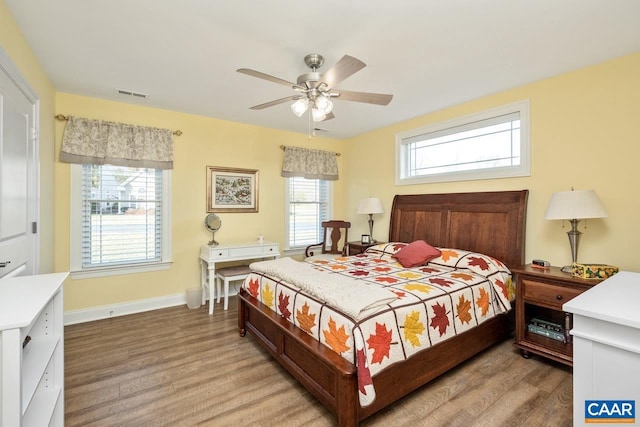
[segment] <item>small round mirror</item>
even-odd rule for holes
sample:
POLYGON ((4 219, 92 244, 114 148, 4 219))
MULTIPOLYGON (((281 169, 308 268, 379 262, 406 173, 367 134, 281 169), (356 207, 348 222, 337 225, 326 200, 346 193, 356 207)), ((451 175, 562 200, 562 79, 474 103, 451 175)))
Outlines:
POLYGON ((219 244, 215 240, 215 232, 219 230, 221 226, 221 220, 216 214, 212 213, 206 216, 204 222, 206 229, 212 233, 212 238, 208 245, 212 246, 216 246, 219 244))

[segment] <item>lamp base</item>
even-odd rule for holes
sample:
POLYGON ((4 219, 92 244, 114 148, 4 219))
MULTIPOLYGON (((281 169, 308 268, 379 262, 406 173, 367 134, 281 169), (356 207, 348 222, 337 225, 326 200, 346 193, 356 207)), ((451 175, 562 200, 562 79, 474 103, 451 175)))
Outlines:
MULTIPOLYGON (((569 239, 572 257, 572 263, 576 263, 577 259, 578 248, 579 244, 581 235, 582 234, 577 228, 579 221, 578 219, 570 219, 571 226, 571 230, 567 232, 568 239, 569 239)), ((572 268, 570 264, 569 266, 564 266, 562 269, 563 272, 572 272, 572 268)))
POLYGON ((571 273, 573 272, 573 268, 572 265, 566 265, 561 268, 561 271, 567 273, 571 273))
POLYGON ((371 241, 375 243, 376 241, 373 236, 373 224, 374 226, 373 214, 369 214, 369 219, 368 221, 369 225, 369 229, 371 241))

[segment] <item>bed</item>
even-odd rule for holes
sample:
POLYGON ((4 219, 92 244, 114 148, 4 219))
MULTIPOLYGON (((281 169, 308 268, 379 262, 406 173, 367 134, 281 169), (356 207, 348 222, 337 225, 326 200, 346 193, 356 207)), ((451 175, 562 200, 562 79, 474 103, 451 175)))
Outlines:
MULTIPOLYGON (((325 406, 336 415, 340 426, 353 426, 493 344, 506 338, 513 329, 513 310, 478 323, 474 328, 463 331, 451 338, 436 343, 428 348, 412 354, 401 362, 390 364, 375 374, 373 381, 375 388, 375 399, 362 405, 362 369, 304 331, 264 304, 244 285, 239 294, 238 324, 241 337, 248 332, 288 371, 325 406)), ((473 253, 485 254, 508 267, 523 264, 527 190, 518 191, 409 195, 396 195, 393 202, 389 230, 389 242, 411 242, 423 240, 438 248, 452 248, 473 253)))

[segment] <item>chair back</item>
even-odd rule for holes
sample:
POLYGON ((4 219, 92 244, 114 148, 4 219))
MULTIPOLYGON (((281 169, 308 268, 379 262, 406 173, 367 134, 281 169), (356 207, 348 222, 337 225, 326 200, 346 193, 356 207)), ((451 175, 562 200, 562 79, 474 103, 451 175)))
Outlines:
POLYGON ((339 220, 322 221, 322 226, 324 229, 324 235, 323 240, 322 253, 339 254, 343 254, 343 248, 348 239, 348 231, 351 225, 350 222, 339 220), (341 238, 344 231, 344 239, 341 238), (327 246, 330 241, 331 246, 327 246), (329 235, 330 239, 326 239, 329 235), (342 243, 340 247, 338 245, 342 243))
POLYGON ((339 220, 332 220, 328 221, 323 221, 321 224, 323 228, 323 241, 317 244, 308 246, 305 251, 305 256, 308 257, 315 255, 311 249, 314 247, 319 247, 322 254, 335 254, 342 255, 344 246, 348 240, 348 229, 352 226, 350 222, 339 220))

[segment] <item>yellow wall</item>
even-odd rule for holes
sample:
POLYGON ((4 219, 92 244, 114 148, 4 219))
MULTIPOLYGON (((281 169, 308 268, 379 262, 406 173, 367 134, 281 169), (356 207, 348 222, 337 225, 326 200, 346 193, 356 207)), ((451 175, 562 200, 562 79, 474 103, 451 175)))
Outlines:
MULTIPOLYGON (((220 244, 255 240, 257 235, 264 235, 265 239, 279 242, 284 248, 284 179, 280 175, 283 153, 279 145, 301 146, 340 152, 343 145, 341 141, 324 138, 308 139, 305 135, 286 132, 136 105, 113 102, 62 93, 57 93, 55 113, 181 130, 184 135, 174 138, 174 168, 172 174, 172 268, 164 271, 78 280, 68 280, 65 286, 65 311, 183 293, 187 287, 199 286, 200 280, 198 255, 200 245, 207 243, 211 236, 204 228, 203 221, 206 214, 206 166, 224 166, 259 170, 259 213, 220 213, 222 227, 215 237, 220 244)), ((59 121, 56 125, 55 207, 56 271, 69 270, 69 187, 70 165, 58 161, 64 123, 59 121)), ((342 207, 344 179, 334 182, 335 215, 343 216, 342 207)), ((338 160, 340 174, 344 173, 343 155, 338 160)))
POLYGON ((52 118, 54 114, 55 93, 53 86, 34 55, 9 12, 4 1, 0 0, 0 46, 8 56, 27 82, 30 87, 39 97, 40 111, 40 135, 39 139, 40 171, 40 188, 41 192, 40 205, 40 273, 46 273, 53 272, 54 258, 53 216, 54 208, 53 190, 54 186, 53 175, 54 126, 52 118))
MULTIPOLYGON (((635 247, 640 238, 638 183, 640 179, 640 77, 640 52, 627 56, 485 97, 357 137, 347 142, 344 149, 347 159, 359 159, 347 163, 345 174, 347 200, 345 207, 346 212, 355 212, 359 198, 371 195, 382 198, 387 213, 376 216, 375 234, 378 239, 388 236, 389 211, 394 194, 409 194, 529 189, 526 244, 526 260, 543 257, 556 265, 565 265, 572 261, 567 235, 569 224, 543 219, 552 192, 574 189, 594 189, 599 196, 609 216, 604 219, 588 220, 586 231, 582 221, 579 228, 584 233, 578 250, 578 261, 613 264, 630 271, 640 271, 640 258, 635 247), (395 134, 401 132, 513 102, 529 98, 531 107, 531 177, 403 186, 395 186, 395 134)), ((353 235, 366 231, 365 223, 361 219, 353 235)))
POLYGON ((386 213, 375 217, 374 237, 386 240, 392 198, 396 194, 530 189, 527 228, 526 259, 545 258, 557 266, 571 262, 566 230, 561 221, 544 221, 544 213, 551 193, 571 189, 595 189, 610 216, 604 219, 589 220, 580 245, 579 260, 587 262, 611 263, 632 271, 640 271, 640 260, 633 251, 640 232, 636 219, 640 204, 637 194, 640 170, 636 165, 640 152, 640 52, 631 55, 485 97, 343 141, 320 137, 310 141, 302 135, 135 105, 100 100, 56 92, 11 17, 4 3, 0 0, 0 44, 41 99, 41 271, 67 271, 69 266, 69 165, 57 161, 64 124, 53 120, 53 115, 58 113, 182 130, 184 135, 175 139, 175 166, 172 179, 172 268, 161 272, 68 281, 65 286, 65 311, 74 310, 181 293, 199 283, 198 247, 211 237, 201 225, 205 214, 205 167, 209 165, 260 169, 260 212, 253 214, 221 214, 223 227, 216 237, 220 242, 253 240, 259 233, 284 245, 284 181, 279 175, 282 157, 281 145, 293 145, 342 152, 339 162, 341 178, 335 185, 335 216, 352 221, 351 237, 367 232, 366 216, 355 213, 359 199, 369 196, 381 197, 386 213), (395 133, 517 101, 528 98, 531 103, 531 177, 404 186, 394 184, 395 133))

